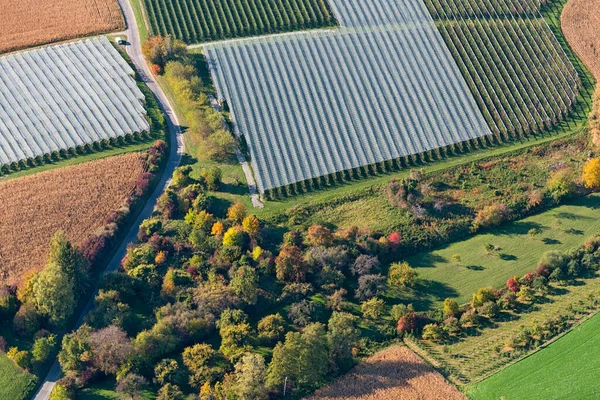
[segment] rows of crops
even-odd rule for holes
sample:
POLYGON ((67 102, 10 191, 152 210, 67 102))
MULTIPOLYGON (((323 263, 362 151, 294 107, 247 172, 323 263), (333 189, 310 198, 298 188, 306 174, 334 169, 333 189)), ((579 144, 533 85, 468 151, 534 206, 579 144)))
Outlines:
POLYGON ((205 46, 205 52, 219 96, 229 104, 236 132, 247 140, 260 192, 284 186, 456 144, 491 133, 467 85, 423 3, 411 0, 332 0, 332 9, 343 27, 333 32, 309 33, 290 36, 261 38, 240 42, 223 42, 205 46))
POLYGON ((10 55, 0 58, 0 165, 13 163, 133 133, 148 131, 149 127, 143 103, 144 96, 137 86, 133 76, 134 72, 106 38, 102 37, 10 55))
POLYGON ((436 19, 442 19, 449 15, 459 16, 466 18, 478 18, 483 14, 490 14, 497 13, 498 15, 521 16, 527 17, 532 15, 536 15, 540 10, 540 6, 546 4, 551 0, 469 0, 465 2, 453 1, 434 4, 434 0, 424 0, 432 16, 436 19))
POLYGON ((155 35, 171 35, 188 43, 201 42, 213 40, 327 26, 335 23, 326 0, 144 0, 149 19, 151 33, 155 35))
POLYGON ((500 138, 517 137, 539 132, 554 126, 566 116, 576 102, 581 84, 577 73, 539 12, 538 2, 534 0, 426 0, 430 13, 445 22, 438 25, 442 34, 493 132, 500 138))

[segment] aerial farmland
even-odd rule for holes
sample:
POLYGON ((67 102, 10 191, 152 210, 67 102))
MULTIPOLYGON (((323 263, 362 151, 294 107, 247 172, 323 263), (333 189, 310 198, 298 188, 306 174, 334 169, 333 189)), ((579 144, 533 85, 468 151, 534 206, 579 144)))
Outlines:
POLYGON ((0 32, 0 398, 12 400, 137 399, 332 399, 593 399, 600 386, 593 378, 595 331, 600 307, 600 95, 596 88, 599 34, 593 22, 600 0, 89 0, 75 3, 52 0, 41 6, 25 0, 1 8, 0 32))

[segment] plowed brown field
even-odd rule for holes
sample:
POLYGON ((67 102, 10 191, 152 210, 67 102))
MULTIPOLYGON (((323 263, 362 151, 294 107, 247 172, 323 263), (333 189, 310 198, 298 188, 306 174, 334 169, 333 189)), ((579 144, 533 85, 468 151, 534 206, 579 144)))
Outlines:
POLYGON ((145 167, 140 153, 130 153, 45 172, 0 183, 0 283, 19 284, 28 271, 39 270, 45 266, 50 238, 59 229, 65 230, 68 238, 77 244, 81 244, 89 235, 102 226, 107 215, 122 206, 125 199, 132 191, 136 180, 145 167))
POLYGON ((358 366, 352 371, 331 384, 319 390, 311 397, 305 400, 408 400, 463 400, 467 398, 451 385, 438 373, 407 347, 396 345, 388 348, 374 355, 358 366))
POLYGON ((124 18, 116 0, 2 0, 0 7, 0 53, 23 48, 99 33, 121 30, 125 28, 124 18))

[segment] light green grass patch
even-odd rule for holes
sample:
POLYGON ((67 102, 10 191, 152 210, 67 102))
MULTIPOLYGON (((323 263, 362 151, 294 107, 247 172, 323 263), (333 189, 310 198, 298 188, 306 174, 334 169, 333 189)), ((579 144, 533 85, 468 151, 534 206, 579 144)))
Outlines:
POLYGON ((490 377, 486 380, 478 384, 468 392, 470 398, 476 400, 492 399, 517 400, 587 399, 600 399, 600 385, 598 378, 600 367, 600 313, 596 315, 547 347, 490 377))
POLYGON ((430 252, 420 253, 407 259, 410 265, 416 269, 425 288, 415 293, 415 298, 426 306, 441 302, 447 297, 455 298, 459 303, 468 302, 475 291, 484 286, 502 287, 508 278, 514 275, 522 275, 535 269, 542 255, 549 250, 566 251, 579 246, 588 238, 600 231, 600 194, 594 194, 574 200, 571 204, 561 206, 490 231, 430 252), (488 243, 497 246, 499 250, 488 253, 485 248, 488 243), (541 233, 535 237, 527 233, 533 228, 541 229, 541 233), (460 255, 460 262, 453 261, 454 255, 460 255))
POLYGON ((8 359, 4 353, 0 353, 0 399, 15 400, 27 399, 32 393, 36 386, 37 378, 33 375, 18 368, 12 361, 8 359))
MULTIPOLYGON (((115 386, 116 384, 114 380, 107 380, 92 385, 77 392, 77 400, 119 400, 123 398, 120 394, 115 391, 115 386)), ((150 390, 143 390, 137 398, 140 400, 151 400, 155 399, 154 393, 150 390)))

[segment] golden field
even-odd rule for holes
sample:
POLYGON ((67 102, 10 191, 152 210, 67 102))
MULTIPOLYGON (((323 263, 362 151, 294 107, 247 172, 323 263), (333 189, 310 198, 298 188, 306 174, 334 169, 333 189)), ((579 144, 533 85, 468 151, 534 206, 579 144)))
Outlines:
POLYGON ((125 29, 125 22, 120 8, 116 0, 43 0, 23 0, 13 1, 3 0, 0 9, 0 53, 88 35, 125 29))
POLYGON ((64 230, 71 241, 79 245, 96 230, 104 225, 104 220, 111 211, 119 209, 123 204, 125 199, 133 190, 135 181, 144 169, 144 162, 141 153, 130 153, 57 169, 0 183, 0 282, 11 284, 19 284, 28 271, 37 271, 45 266, 50 238, 59 229, 64 230))

